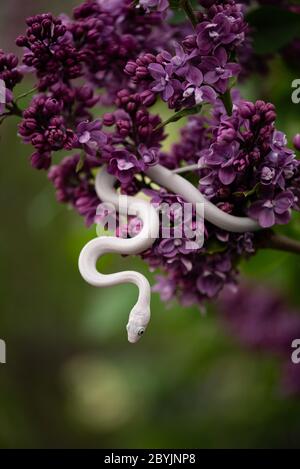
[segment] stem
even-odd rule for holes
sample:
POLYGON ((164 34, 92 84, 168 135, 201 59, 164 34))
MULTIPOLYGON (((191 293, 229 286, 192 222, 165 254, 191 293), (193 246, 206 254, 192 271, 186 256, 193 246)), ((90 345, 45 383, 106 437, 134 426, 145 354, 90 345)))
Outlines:
POLYGON ((198 21, 196 17, 191 4, 189 0, 181 0, 181 6, 184 11, 194 27, 198 24, 198 21))
POLYGON ((29 90, 30 91, 25 92, 17 97, 15 101, 15 103, 18 103, 18 101, 32 94, 39 89, 37 88, 39 87, 35 87, 29 90))
POLYGON ((12 102, 7 108, 9 109, 10 113, 10 115, 18 116, 19 117, 23 117, 23 112, 18 106, 16 103, 17 102, 12 102))
POLYGON ((286 236, 274 233, 272 230, 262 230, 261 233, 257 233, 256 238, 256 244, 258 248, 269 249, 277 250, 291 253, 300 255, 300 242, 293 239, 291 239, 286 236))
POLYGON ((7 111, 4 113, 0 115, 0 125, 7 119, 5 118, 12 116, 23 117, 23 111, 19 108, 15 102, 13 102, 6 106, 7 111))
POLYGON ((180 111, 179 111, 157 126, 155 130, 156 131, 164 127, 170 123, 176 122, 180 120, 181 118, 201 112, 202 107, 201 103, 191 108, 186 108, 180 111))
POLYGON ((226 110, 227 113, 230 117, 232 114, 232 110, 233 106, 231 96, 229 88, 223 95, 220 95, 220 98, 222 101, 226 110))

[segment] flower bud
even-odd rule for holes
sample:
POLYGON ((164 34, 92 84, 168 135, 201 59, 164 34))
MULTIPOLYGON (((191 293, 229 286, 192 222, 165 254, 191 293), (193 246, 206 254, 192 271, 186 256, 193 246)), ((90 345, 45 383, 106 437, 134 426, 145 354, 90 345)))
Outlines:
POLYGON ((298 133, 294 136, 293 140, 293 144, 296 149, 296 150, 300 151, 300 133, 298 133))

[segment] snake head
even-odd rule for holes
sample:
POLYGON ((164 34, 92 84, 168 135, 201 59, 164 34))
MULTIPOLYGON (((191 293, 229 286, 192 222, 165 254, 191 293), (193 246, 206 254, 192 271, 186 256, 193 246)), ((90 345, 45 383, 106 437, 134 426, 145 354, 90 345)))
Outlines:
POLYGON ((126 327, 127 330, 128 340, 131 343, 135 343, 139 341, 145 332, 150 319, 150 311, 146 308, 145 312, 137 308, 133 308, 130 314, 128 323, 126 327))

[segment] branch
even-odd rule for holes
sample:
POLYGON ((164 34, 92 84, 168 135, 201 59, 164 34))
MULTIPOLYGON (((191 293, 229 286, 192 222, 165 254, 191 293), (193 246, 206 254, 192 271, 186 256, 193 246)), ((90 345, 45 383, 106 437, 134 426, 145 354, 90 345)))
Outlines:
POLYGON ((7 118, 11 116, 23 117, 23 112, 14 101, 6 106, 7 111, 2 114, 0 114, 0 125, 2 125, 2 124, 6 119, 7 118))
POLYGON ((286 236, 280 235, 275 233, 271 230, 262 230, 261 232, 256 234, 256 247, 264 249, 270 249, 282 251, 300 255, 300 242, 293 239, 291 239, 286 236))
POLYGON ((270 248, 300 255, 300 242, 289 238, 285 236, 276 234, 275 234, 271 237, 270 242, 270 248))

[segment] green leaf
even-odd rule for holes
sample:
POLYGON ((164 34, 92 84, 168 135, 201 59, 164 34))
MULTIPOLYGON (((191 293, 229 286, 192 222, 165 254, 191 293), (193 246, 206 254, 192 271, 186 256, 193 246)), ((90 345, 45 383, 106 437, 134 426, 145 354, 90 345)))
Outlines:
POLYGON ((273 53, 278 51, 296 37, 300 35, 300 15, 278 7, 272 6, 264 6, 251 11, 247 16, 247 20, 254 29, 254 49, 259 54, 273 53))
POLYGON ((222 243, 219 241, 215 239, 211 239, 207 241, 205 246, 206 248, 206 252, 211 255, 216 253, 220 253, 225 251, 227 248, 226 244, 222 243))
POLYGON ((182 118, 186 116, 195 114, 200 112, 202 105, 196 105, 195 107, 189 108, 184 109, 176 113, 156 127, 155 131, 156 130, 158 130, 167 125, 170 123, 172 123, 176 122, 182 118))
POLYGON ((76 169, 76 173, 79 173, 82 169, 84 164, 85 158, 85 154, 83 153, 81 153, 80 158, 77 164, 76 169))

